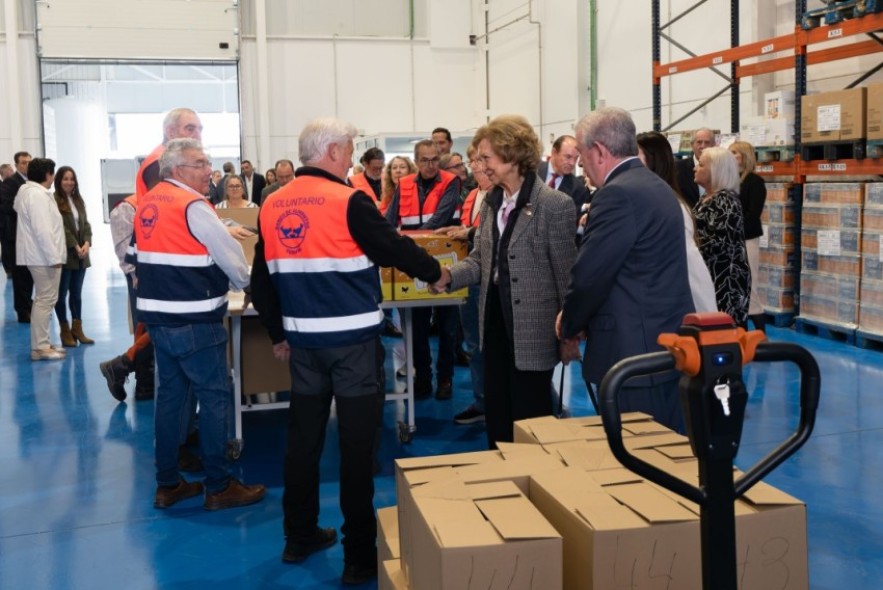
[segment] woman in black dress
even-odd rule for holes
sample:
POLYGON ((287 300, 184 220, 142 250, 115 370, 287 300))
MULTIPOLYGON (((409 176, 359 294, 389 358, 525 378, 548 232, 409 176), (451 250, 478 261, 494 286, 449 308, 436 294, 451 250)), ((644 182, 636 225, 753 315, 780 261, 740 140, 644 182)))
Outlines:
POLYGON ((714 147, 704 150, 695 169, 694 180, 705 191, 694 208, 697 241, 701 252, 714 282, 718 309, 730 315, 739 326, 746 327, 751 286, 751 275, 745 246, 743 209, 739 197, 740 176, 735 158, 726 149, 714 147))
POLYGON ((757 329, 765 332, 765 322, 764 309, 759 298, 757 286, 757 280, 759 269, 759 256, 760 238, 763 234, 763 229, 761 223, 761 215, 764 207, 767 194, 764 179, 754 172, 756 161, 754 153, 754 148, 749 142, 737 141, 730 145, 729 150, 736 160, 739 168, 741 183, 739 193, 740 201, 743 208, 745 240, 748 260, 752 275, 752 283, 749 306, 749 318, 757 329))

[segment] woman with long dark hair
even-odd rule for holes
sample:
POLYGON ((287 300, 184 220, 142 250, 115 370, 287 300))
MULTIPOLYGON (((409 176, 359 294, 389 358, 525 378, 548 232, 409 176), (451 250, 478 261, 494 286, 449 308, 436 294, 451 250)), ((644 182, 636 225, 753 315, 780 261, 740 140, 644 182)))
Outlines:
POLYGON ((55 191, 54 195, 63 223, 67 253, 67 261, 63 264, 55 311, 61 326, 62 345, 69 347, 77 346, 78 342, 85 344, 94 344, 93 340, 84 335, 82 324, 82 289, 86 271, 90 264, 89 252, 91 247, 92 231, 87 217, 85 204, 80 192, 76 172, 69 166, 62 166, 56 173, 54 184, 55 191), (68 323, 67 310, 69 306, 73 324, 68 323))

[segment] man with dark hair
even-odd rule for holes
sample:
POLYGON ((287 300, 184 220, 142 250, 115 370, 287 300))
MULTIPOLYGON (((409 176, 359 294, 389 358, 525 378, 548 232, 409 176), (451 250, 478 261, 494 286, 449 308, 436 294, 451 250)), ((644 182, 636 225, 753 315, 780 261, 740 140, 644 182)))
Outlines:
POLYGON ((241 161, 241 172, 240 176, 243 182, 245 189, 245 197, 253 202, 258 203, 263 190, 266 185, 266 181, 263 175, 255 171, 252 163, 248 160, 241 161))
POLYGON ((584 182, 574 177, 574 171, 579 157, 575 137, 568 135, 562 135, 555 140, 552 147, 551 155, 548 161, 541 162, 538 168, 538 176, 548 185, 570 196, 574 202, 578 219, 583 205, 589 201, 589 194, 584 182))
POLYGON ((452 137, 450 131, 447 129, 442 127, 438 127, 433 130, 431 135, 432 141, 436 146, 440 156, 451 153, 453 145, 452 137))
POLYGON ((14 154, 14 160, 16 172, 4 180, 0 187, 0 215, 2 215, 2 255, 3 265, 9 275, 11 270, 14 300, 14 306, 19 323, 29 323, 32 304, 31 296, 34 288, 34 282, 26 266, 18 265, 16 261, 16 250, 17 216, 13 206, 17 194, 21 186, 26 184, 28 167, 32 156, 27 152, 21 151, 14 154))
POLYGON ((382 193, 382 180, 383 168, 385 164, 385 155, 383 151, 376 147, 372 147, 365 151, 360 160, 365 171, 352 175, 348 180, 350 186, 364 192, 370 196, 373 196, 379 203, 382 193))
MULTIPOLYGON (((439 150, 433 140, 422 140, 415 145, 415 156, 418 172, 401 178, 386 212, 386 218, 394 226, 406 230, 434 230, 452 225, 460 195, 460 179, 455 175, 439 169, 440 161, 439 150)), ((432 395, 432 384, 431 355, 429 345, 429 330, 431 319, 431 308, 421 307, 412 310, 414 365, 415 370, 414 393, 415 399, 424 399, 432 395)), ((452 381, 455 343, 448 342, 449 332, 441 329, 437 367, 437 399, 442 400, 450 399, 452 395, 452 381)))
POLYGON ((276 176, 276 181, 262 190, 261 197, 259 204, 263 204, 267 197, 274 192, 289 183, 294 179, 294 165, 292 161, 287 159, 283 159, 276 162, 274 169, 276 176))
POLYGON ((20 187, 14 202, 14 208, 17 215, 16 246, 16 262, 18 266, 26 267, 32 277, 36 290, 31 312, 31 361, 60 360, 65 358, 64 350, 52 346, 49 339, 51 318, 58 295, 62 264, 68 259, 62 218, 51 189, 55 174, 55 163, 52 159, 34 158, 28 165, 26 183, 20 187))
POLYGON ((691 144, 692 154, 686 158, 680 159, 676 161, 678 176, 678 181, 682 195, 690 208, 694 207, 704 191, 697 185, 694 179, 694 169, 698 164, 700 156, 706 148, 715 146, 715 132, 704 126, 693 133, 691 144))

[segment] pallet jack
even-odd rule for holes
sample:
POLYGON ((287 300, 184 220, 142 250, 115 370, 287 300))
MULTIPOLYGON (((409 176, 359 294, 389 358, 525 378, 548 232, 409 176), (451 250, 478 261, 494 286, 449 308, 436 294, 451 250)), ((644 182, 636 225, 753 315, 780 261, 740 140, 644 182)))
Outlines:
POLYGON ((817 362, 806 349, 791 343, 768 343, 761 331, 748 332, 737 327, 730 316, 722 312, 687 314, 678 334, 662 334, 657 341, 669 350, 625 359, 614 365, 605 376, 600 387, 601 413, 606 436, 614 456, 626 467, 640 476, 698 504, 700 508, 703 589, 708 590, 737 590, 737 574, 735 500, 796 452, 808 439, 814 427, 819 400, 820 374, 817 362), (694 486, 632 455, 624 446, 618 399, 620 391, 628 379, 676 369, 682 373, 679 383, 680 397, 692 450, 698 460, 699 486, 694 486), (797 431, 737 479, 733 479, 733 461, 739 449, 748 394, 742 378, 742 367, 753 360, 764 362, 793 362, 800 370, 800 421, 797 431))

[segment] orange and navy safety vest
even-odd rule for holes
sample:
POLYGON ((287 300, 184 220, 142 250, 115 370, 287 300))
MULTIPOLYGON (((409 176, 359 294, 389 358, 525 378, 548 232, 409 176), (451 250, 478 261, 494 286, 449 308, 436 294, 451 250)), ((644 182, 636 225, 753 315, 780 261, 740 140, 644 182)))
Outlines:
POLYGON ((356 192, 354 188, 319 176, 301 175, 284 187, 270 195, 261 207, 259 223, 266 261, 282 309, 283 325, 288 343, 295 348, 328 348, 352 345, 368 341, 380 333, 383 315, 379 308, 381 297, 378 269, 357 244, 348 230, 347 210, 350 197, 356 192))
POLYGON ((158 160, 164 152, 166 148, 164 144, 160 144, 145 158, 140 167, 136 176, 136 196, 141 196, 147 193, 150 189, 143 178, 143 175, 148 166, 149 166, 158 160))
MULTIPOLYGON (((398 185, 399 197, 399 214, 402 230, 411 230, 421 228, 425 222, 429 220, 436 211, 441 198, 450 184, 459 178, 455 175, 445 171, 439 171, 439 180, 430 190, 426 196, 421 210, 419 199, 417 173, 406 176, 401 178, 398 185)), ((455 212, 454 218, 458 216, 455 212)))
POLYGON ((463 226, 475 227, 479 227, 480 223, 480 215, 477 210, 474 218, 471 217, 480 188, 475 188, 467 196, 462 206, 462 212, 461 219, 463 226))
POLYGON ((204 198, 169 182, 161 182, 138 199, 134 222, 135 247, 133 260, 126 259, 136 265, 138 282, 137 298, 138 320, 146 324, 184 324, 220 321, 226 313, 229 281, 226 275, 214 262, 205 246, 192 235, 187 220, 187 210, 192 204, 205 202, 204 198))
POLYGON ((354 175, 349 178, 350 184, 354 189, 360 190, 377 202, 380 200, 380 195, 376 194, 368 178, 364 172, 354 175))

